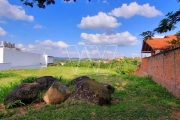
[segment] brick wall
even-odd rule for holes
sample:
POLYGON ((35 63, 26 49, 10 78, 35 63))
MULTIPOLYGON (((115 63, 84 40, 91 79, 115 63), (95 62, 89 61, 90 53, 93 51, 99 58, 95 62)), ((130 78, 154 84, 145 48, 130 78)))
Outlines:
POLYGON ((148 63, 149 59, 150 58, 143 58, 141 64, 139 66, 138 70, 136 71, 136 75, 141 76, 147 76, 148 75, 148 71, 149 61, 148 63))
POLYGON ((147 76, 147 75, 151 76, 154 81, 163 86, 167 88, 167 90, 171 92, 174 95, 179 98, 180 98, 180 48, 177 49, 168 51, 167 51, 163 53, 153 56, 147 58, 143 58, 142 61, 141 65, 140 65, 138 70, 136 71, 136 75, 139 76, 147 76))

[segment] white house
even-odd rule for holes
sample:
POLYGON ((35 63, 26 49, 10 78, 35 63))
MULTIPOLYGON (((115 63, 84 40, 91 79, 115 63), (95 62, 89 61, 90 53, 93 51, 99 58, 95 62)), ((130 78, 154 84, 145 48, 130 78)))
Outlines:
POLYGON ((8 43, 4 41, 1 41, 0 46, 0 70, 11 69, 18 69, 25 68, 30 69, 35 68, 48 67, 46 66, 50 63, 53 63, 53 57, 46 54, 40 54, 34 53, 24 52, 17 48, 15 48, 15 44, 8 43))

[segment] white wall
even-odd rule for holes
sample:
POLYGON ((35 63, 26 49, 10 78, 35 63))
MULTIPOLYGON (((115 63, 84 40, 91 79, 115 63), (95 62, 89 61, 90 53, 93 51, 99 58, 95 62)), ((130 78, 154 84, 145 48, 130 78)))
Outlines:
POLYGON ((28 66, 22 66, 18 67, 20 66, 16 67, 12 67, 9 69, 37 69, 43 67, 40 65, 32 65, 28 66))
POLYGON ((0 48, 0 63, 3 63, 3 48, 0 48))
POLYGON ((0 63, 0 70, 4 70, 11 69, 11 63, 0 63))
POLYGON ((47 67, 47 64, 52 62, 53 64, 53 57, 51 57, 49 58, 47 54, 39 54, 26 52, 20 51, 14 50, 16 49, 2 48, 0 46, 0 70, 11 69, 22 69, 24 68, 31 69, 45 67, 47 67))
POLYGON ((47 56, 48 55, 44 54, 42 55, 41 56, 41 63, 42 67, 47 67, 47 56))
POLYGON ((39 54, 31 53, 19 51, 11 49, 5 48, 4 49, 4 54, 3 63, 11 63, 11 67, 22 67, 29 66, 40 65, 41 63, 41 56, 43 55, 39 54))

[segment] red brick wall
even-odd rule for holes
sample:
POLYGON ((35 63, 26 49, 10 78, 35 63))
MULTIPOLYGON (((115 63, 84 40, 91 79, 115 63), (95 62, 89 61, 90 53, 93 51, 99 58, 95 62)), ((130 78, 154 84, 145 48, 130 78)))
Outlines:
POLYGON ((140 76, 144 76, 148 75, 148 65, 149 67, 148 63, 149 64, 148 60, 150 60, 148 58, 144 58, 141 60, 141 64, 139 66, 138 70, 136 71, 136 75, 140 76))
POLYGON ((176 54, 175 61, 176 65, 175 63, 175 75, 176 79, 175 77, 176 81, 176 90, 175 94, 176 96, 180 96, 180 49, 178 49, 177 51, 176 49, 176 54))
POLYGON ((157 55, 142 59, 142 63, 139 68, 136 72, 136 75, 139 76, 151 76, 154 81, 163 86, 167 88, 167 90, 171 92, 175 96, 180 98, 180 49, 176 49, 178 50, 173 50, 163 53, 157 55))

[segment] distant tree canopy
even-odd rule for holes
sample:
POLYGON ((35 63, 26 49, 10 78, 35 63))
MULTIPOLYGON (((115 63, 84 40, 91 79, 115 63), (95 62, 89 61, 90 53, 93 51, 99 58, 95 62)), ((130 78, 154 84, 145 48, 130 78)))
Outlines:
POLYGON ((114 59, 115 60, 100 59, 94 60, 84 59, 80 61, 78 60, 80 59, 77 59, 69 61, 69 59, 65 60, 59 60, 55 61, 52 65, 51 63, 50 66, 61 66, 61 62, 66 63, 62 66, 73 67, 79 67, 90 68, 94 68, 95 71, 98 71, 99 68, 107 69, 108 72, 109 69, 114 70, 118 73, 120 74, 124 74, 133 75, 137 69, 139 64, 140 64, 140 60, 139 62, 138 58, 128 58, 124 57, 123 59, 118 60, 118 61, 114 59))
MULTIPOLYGON (((47 6, 45 5, 55 4, 55 0, 19 0, 22 2, 26 5, 32 7, 35 5, 33 4, 38 4, 36 5, 40 8, 44 8, 47 6)), ((63 0, 66 2, 72 1, 70 0, 63 0)), ((76 2, 76 0, 72 0, 75 2, 76 2)), ((90 1, 92 0, 87 0, 90 1)))
MULTIPOLYGON (((156 32, 159 33, 164 33, 175 29, 176 28, 175 25, 176 24, 180 21, 180 9, 175 12, 169 12, 164 19, 161 20, 157 28, 156 28, 152 31, 148 31, 144 32, 141 34, 139 35, 142 36, 144 40, 149 39, 147 38, 151 37, 151 39, 156 32), (147 33, 149 34, 146 34, 147 33), (153 36, 150 36, 151 35, 153 36)), ((180 0, 177 0, 177 2, 180 2, 180 0)))

